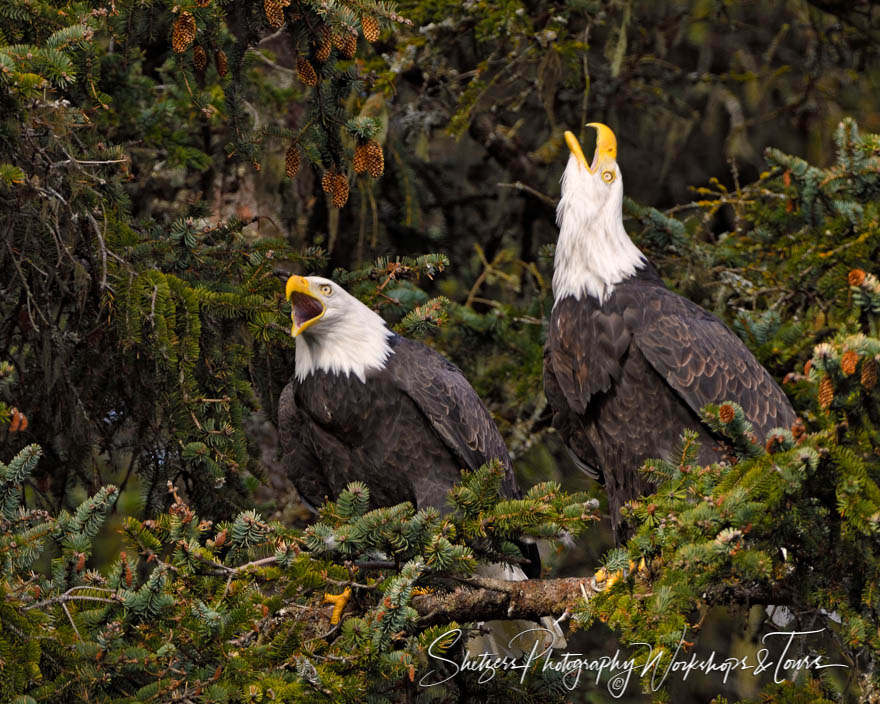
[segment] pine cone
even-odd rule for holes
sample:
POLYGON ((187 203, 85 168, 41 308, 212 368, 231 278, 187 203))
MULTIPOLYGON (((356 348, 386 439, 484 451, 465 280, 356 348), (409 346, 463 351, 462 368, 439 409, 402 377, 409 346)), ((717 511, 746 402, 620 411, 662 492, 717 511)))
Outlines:
POLYGON ((322 178, 322 188, 325 193, 331 193, 333 186, 336 173, 335 165, 326 170, 322 178))
POLYGON ((371 139, 365 144, 367 163, 367 168, 371 177, 378 178, 384 173, 384 157, 381 145, 375 140, 371 139))
POLYGON ((296 177, 300 164, 300 153, 296 143, 292 143, 287 150, 285 158, 285 172, 288 178, 292 179, 296 177))
POLYGON ((865 271, 860 269, 854 269, 849 272, 848 277, 848 282, 850 286, 856 287, 861 286, 864 281, 865 281, 866 275, 865 271))
POLYGON ((346 30, 343 30, 334 34, 332 42, 343 57, 347 59, 353 59, 356 53, 357 45, 357 40, 356 36, 346 30))
POLYGON ((347 177, 342 173, 337 173, 333 180, 331 192, 332 194, 332 206, 338 208, 342 208, 347 202, 349 195, 349 185, 347 177))
POLYGON ((834 389, 833 384, 829 376, 825 375, 822 379, 819 385, 818 394, 819 405, 823 409, 829 408, 834 398, 834 389))
POLYGON ((301 57, 297 59, 297 70, 300 80, 306 85, 311 87, 316 85, 318 81, 317 75, 315 69, 307 59, 301 57))
POLYGON ((719 409, 719 418, 721 422, 726 424, 732 422, 735 417, 735 410, 733 406, 729 404, 723 404, 719 409))
POLYGON ((326 61, 329 57, 333 46, 332 39, 332 35, 329 29, 326 25, 321 25, 319 32, 319 39, 315 42, 316 46, 314 53, 314 56, 316 60, 322 63, 326 61))
POLYGON ((848 350, 842 355, 841 362, 841 371, 845 376, 849 376, 855 373, 859 358, 857 353, 853 350, 848 350))
POLYGON ((375 17, 368 15, 362 15, 361 22, 363 34, 366 40, 371 43, 375 42, 380 37, 380 26, 378 21, 375 17))
POLYGON ((283 0, 264 0, 264 10, 268 23, 274 28, 279 28, 283 26, 284 20, 283 8, 289 5, 289 0, 286 2, 283 0))
POLYGON ((172 34, 172 48, 175 53, 183 53, 195 38, 197 29, 196 23, 192 14, 187 11, 183 11, 174 23, 172 34))
POLYGON ((196 0, 196 3, 198 6, 203 8, 208 6, 210 4, 211 0, 196 0))
POLYGON ((368 159, 367 155, 366 144, 358 144, 355 150, 353 160, 353 166, 356 174, 360 174, 366 172, 368 167, 368 159))
POLYGON ((21 432, 26 430, 28 426, 28 420, 25 414, 13 407, 11 410, 10 419, 10 424, 8 430, 9 433, 21 432))
POLYGON ((228 62, 226 54, 223 50, 217 50, 215 54, 215 63, 218 74, 222 79, 228 73, 228 62))
POLYGON ((195 45, 193 49, 193 66, 196 72, 200 74, 206 70, 207 66, 207 55, 205 49, 200 45, 195 45))
POLYGON ((870 390, 877 384, 878 378, 878 362, 873 358, 868 358, 863 362, 861 372, 861 378, 860 380, 863 387, 870 390))

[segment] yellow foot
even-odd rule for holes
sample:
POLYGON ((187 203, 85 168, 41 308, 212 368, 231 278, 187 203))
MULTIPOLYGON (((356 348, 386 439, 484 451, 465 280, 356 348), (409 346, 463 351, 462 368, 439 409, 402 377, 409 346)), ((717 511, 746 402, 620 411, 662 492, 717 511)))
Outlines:
POLYGON ((434 589, 429 587, 414 587, 411 592, 412 596, 428 595, 434 593, 434 589))
POLYGON ((351 595, 351 588, 346 588, 341 594, 335 595, 327 593, 324 594, 323 602, 335 604, 333 610, 330 620, 330 623, 335 625, 339 622, 343 611, 349 600, 351 595))

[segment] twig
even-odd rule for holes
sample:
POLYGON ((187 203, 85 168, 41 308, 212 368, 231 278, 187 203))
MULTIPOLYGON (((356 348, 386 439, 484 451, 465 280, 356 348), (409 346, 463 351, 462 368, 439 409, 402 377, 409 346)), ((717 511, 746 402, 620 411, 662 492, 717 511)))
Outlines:
POLYGON ((557 206, 557 201, 549 196, 520 181, 516 181, 511 183, 506 183, 500 182, 496 184, 497 187, 504 188, 509 188, 526 192, 541 200, 554 208, 557 206))

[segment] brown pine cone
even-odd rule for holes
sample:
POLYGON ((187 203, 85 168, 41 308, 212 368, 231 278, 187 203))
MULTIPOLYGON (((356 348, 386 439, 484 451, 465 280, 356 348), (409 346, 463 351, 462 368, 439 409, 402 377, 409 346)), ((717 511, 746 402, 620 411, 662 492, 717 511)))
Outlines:
POLYGON ((819 384, 818 393, 819 406, 823 409, 829 408, 834 398, 834 389, 833 384, 829 376, 825 375, 819 384))
POLYGON ((361 22, 363 34, 366 40, 371 43, 375 42, 380 37, 380 26, 378 20, 374 17, 370 15, 362 15, 361 22))
POLYGON ((203 8, 208 6, 210 4, 211 0, 196 0, 196 3, 198 6, 203 8))
POLYGON ((849 376, 855 373, 859 358, 857 353, 853 350, 848 350, 842 355, 841 362, 841 371, 845 376, 849 376))
POLYGON ((195 38, 197 29, 196 23, 192 14, 184 10, 175 21, 173 26, 172 37, 172 48, 175 53, 183 53, 195 38))
POLYGON ((304 84, 311 87, 316 85, 318 81, 317 75, 315 69, 307 59, 301 57, 297 59, 297 72, 300 79, 304 84))
POLYGON ((346 30, 342 30, 334 34, 332 42, 342 56, 347 59, 353 59, 356 53, 357 47, 357 40, 356 36, 346 30))
POLYGON ((861 376, 860 380, 863 387, 870 390, 877 384, 878 378, 878 362, 873 358, 868 358, 862 363, 861 376))
POLYGON ((326 170, 322 178, 321 185, 322 183, 322 190, 326 193, 331 193, 333 188, 334 180, 336 175, 336 171, 335 166, 331 166, 330 168, 326 170))
POLYGON ((314 56, 316 60, 322 63, 326 61, 329 57, 333 46, 332 39, 332 34, 329 28, 325 25, 320 25, 318 38, 315 43, 315 47, 314 56))
POLYGON ((865 271, 861 269, 852 269, 848 274, 848 282, 850 286, 859 287, 865 281, 866 275, 865 271))
POLYGON ((354 151, 353 164, 354 170, 356 174, 360 174, 366 172, 368 167, 367 163, 368 159, 366 151, 366 144, 358 144, 354 151))
POLYGON ((280 28, 284 23, 284 19, 283 8, 287 6, 290 3, 283 0, 264 0, 264 11, 269 25, 275 28, 280 28))
POLYGON ((292 142, 287 151, 285 157, 285 172, 287 177, 291 179, 296 178, 300 164, 300 153, 297 144, 292 142))
POLYGON ((719 418, 722 422, 726 424, 732 422, 735 417, 735 411, 734 407, 729 404, 723 404, 719 409, 719 418))
POLYGON ((207 67, 207 55, 205 49, 200 45, 195 45, 193 49, 193 66, 196 72, 200 74, 204 73, 207 67))
POLYGON ((381 145, 375 140, 371 139, 365 144, 367 163, 367 170, 372 178, 378 178, 384 173, 384 157, 381 145))
POLYGON ((342 208, 347 202, 349 195, 349 185, 347 177, 342 173, 337 173, 333 180, 331 192, 332 196, 332 206, 338 208, 342 208))
POLYGON ((223 50, 217 50, 215 54, 215 63, 218 74, 222 79, 228 73, 228 62, 226 54, 223 50))

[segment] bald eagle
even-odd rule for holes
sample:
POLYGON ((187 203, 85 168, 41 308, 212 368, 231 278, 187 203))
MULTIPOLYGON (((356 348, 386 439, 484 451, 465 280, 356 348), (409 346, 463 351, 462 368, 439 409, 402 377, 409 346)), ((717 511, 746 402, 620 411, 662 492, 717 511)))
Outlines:
POLYGON ((557 212, 559 236, 555 254, 553 282, 554 303, 544 354, 544 388, 553 413, 553 425, 560 433, 576 464, 605 484, 615 538, 619 544, 628 536, 620 515, 621 505, 651 491, 651 484, 637 471, 647 458, 668 458, 684 427, 697 431, 700 442, 699 462, 708 464, 721 458, 718 440, 698 415, 703 405, 729 400, 740 404, 756 432, 765 435, 774 427, 792 425, 796 413, 781 389, 736 335, 714 315, 667 289, 651 264, 627 236, 622 219, 623 188, 614 133, 606 125, 591 123, 598 133, 593 163, 588 165, 578 141, 570 131, 564 135, 570 151, 557 212))
MULTIPOLYGON (((314 507, 338 495, 350 481, 363 481, 369 488, 374 506, 387 506, 409 501, 418 508, 433 507, 447 513, 447 491, 461 479, 461 468, 473 470, 496 458, 507 468, 501 491, 506 498, 520 498, 507 448, 488 411, 459 369, 427 346, 393 333, 380 316, 336 283, 325 278, 291 276, 285 290, 292 303, 292 333, 296 338, 295 373, 279 398, 279 426, 287 471, 304 500, 314 507)), ((533 564, 527 569, 536 577, 541 566, 533 564)))
MULTIPOLYGON (((313 507, 339 495, 349 482, 360 481, 368 486, 374 507, 395 505, 409 500, 417 508, 433 507, 446 514, 448 492, 461 478, 461 468, 473 470, 496 458, 507 468, 500 490, 506 498, 521 498, 507 448, 488 411, 459 369, 427 346, 395 334, 380 316, 336 283, 326 278, 291 276, 286 283, 286 297, 292 301, 292 334, 296 339, 295 371, 279 400, 279 428, 286 471, 304 500, 313 507)), ((523 566, 485 566, 480 574, 514 581, 541 576, 540 558, 535 543, 516 542, 528 563, 523 566)), ((489 630, 500 635, 468 645, 474 651, 509 652, 505 643, 522 631, 536 626, 532 623, 517 621, 501 627, 488 623, 489 630)), ((556 647, 564 645, 560 628, 547 616, 541 622, 556 647)))

